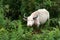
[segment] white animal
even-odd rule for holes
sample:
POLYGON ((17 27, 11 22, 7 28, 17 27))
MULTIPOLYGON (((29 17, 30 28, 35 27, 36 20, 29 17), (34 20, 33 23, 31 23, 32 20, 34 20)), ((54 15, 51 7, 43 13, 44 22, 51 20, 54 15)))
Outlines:
POLYGON ((27 26, 31 26, 35 24, 35 26, 36 24, 38 28, 40 26, 38 25, 44 24, 49 18, 49 12, 45 9, 38 9, 38 10, 34 12, 29 16, 27 18, 27 26))

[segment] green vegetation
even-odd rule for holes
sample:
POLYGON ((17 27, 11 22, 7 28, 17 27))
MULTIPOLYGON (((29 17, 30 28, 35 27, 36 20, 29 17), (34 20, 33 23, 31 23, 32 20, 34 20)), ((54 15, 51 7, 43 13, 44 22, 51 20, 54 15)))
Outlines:
POLYGON ((60 40, 60 6, 59 3, 60 5, 60 0, 0 0, 0 40, 60 40), (28 26, 27 28, 26 23, 23 19, 24 14, 26 14, 26 16, 29 16, 30 14, 38 9, 44 8, 47 9, 50 13, 50 20, 44 25, 46 26, 39 29, 43 32, 41 33, 36 34, 38 33, 34 34, 32 34, 33 28, 34 27, 30 28, 28 26))

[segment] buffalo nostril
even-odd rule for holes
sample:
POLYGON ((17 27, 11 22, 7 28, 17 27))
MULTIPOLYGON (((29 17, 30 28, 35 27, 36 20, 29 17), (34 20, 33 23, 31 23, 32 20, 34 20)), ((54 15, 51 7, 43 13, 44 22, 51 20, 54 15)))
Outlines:
POLYGON ((31 25, 26 25, 29 26, 33 26, 31 25))

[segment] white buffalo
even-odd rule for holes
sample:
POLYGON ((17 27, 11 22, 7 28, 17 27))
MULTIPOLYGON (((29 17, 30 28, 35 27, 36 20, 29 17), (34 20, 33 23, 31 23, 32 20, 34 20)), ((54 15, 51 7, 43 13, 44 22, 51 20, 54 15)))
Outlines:
POLYGON ((34 12, 29 16, 28 15, 27 20, 25 16, 24 15, 25 18, 23 19, 27 21, 27 26, 37 25, 35 26, 39 27, 39 25, 44 24, 49 18, 49 12, 45 9, 38 9, 38 10, 34 12))

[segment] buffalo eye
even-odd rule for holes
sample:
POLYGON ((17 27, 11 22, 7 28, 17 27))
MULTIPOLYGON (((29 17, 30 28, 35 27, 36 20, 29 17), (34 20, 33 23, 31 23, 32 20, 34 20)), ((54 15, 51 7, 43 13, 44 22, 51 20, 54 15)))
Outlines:
POLYGON ((33 18, 34 20, 39 16, 37 16, 33 18))

